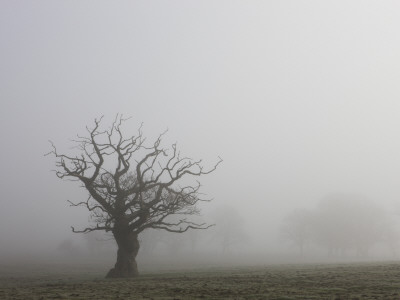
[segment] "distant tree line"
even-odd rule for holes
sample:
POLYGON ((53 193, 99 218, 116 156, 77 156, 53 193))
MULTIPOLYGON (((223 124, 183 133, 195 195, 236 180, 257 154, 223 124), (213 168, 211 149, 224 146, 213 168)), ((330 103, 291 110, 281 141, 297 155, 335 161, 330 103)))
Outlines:
POLYGON ((367 198, 362 196, 342 195, 337 194, 328 196, 321 200, 315 209, 312 210, 300 209, 292 211, 284 220, 280 228, 280 236, 285 240, 289 242, 296 247, 301 255, 305 254, 306 248, 312 246, 326 249, 328 254, 337 256, 354 255, 361 257, 367 256, 373 247, 379 244, 385 247, 395 255, 400 239, 400 234, 391 219, 388 213, 376 204, 367 198))

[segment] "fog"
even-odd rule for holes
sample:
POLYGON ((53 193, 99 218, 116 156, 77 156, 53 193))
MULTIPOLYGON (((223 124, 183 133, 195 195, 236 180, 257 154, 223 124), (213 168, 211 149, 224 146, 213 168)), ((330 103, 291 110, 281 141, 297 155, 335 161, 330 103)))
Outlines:
POLYGON ((103 114, 105 127, 110 124, 117 113, 132 117, 124 127, 126 134, 133 134, 143 121, 143 133, 150 142, 167 129, 164 141, 166 145, 177 142, 182 154, 204 161, 205 166, 211 166, 222 156, 223 162, 214 173, 200 178, 202 190, 212 201, 203 205, 201 219, 215 226, 207 230, 176 234, 147 231, 140 237, 142 244, 138 259, 139 268, 146 265, 252 264, 397 259, 400 239, 400 85, 400 36, 399 1, 141 1, 7 1, 0 2, 0 133, 1 139, 0 262, 29 261, 81 261, 89 258, 112 265, 115 259, 115 247, 110 235, 73 234, 70 227, 83 228, 90 224, 89 213, 83 208, 69 207, 67 200, 80 202, 88 196, 78 183, 59 180, 51 170, 55 169, 54 158, 43 155, 51 150, 50 139, 64 152, 70 151, 76 134, 84 134, 87 126, 103 114), (302 224, 297 215, 306 216, 306 233, 302 253, 288 228, 302 224), (333 221, 322 226, 318 218, 333 221), (331 235, 330 226, 334 226, 337 235, 331 235), (331 246, 326 240, 341 240, 331 246))

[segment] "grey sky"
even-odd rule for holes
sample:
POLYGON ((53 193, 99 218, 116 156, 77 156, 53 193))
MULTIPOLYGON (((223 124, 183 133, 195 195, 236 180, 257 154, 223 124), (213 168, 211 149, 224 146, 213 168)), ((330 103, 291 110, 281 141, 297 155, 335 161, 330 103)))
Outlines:
POLYGON ((49 149, 48 139, 52 139, 61 150, 68 150, 69 141, 96 117, 104 114, 108 123, 117 112, 133 117, 126 130, 133 132, 144 121, 144 133, 152 137, 168 128, 167 142, 177 141, 184 153, 214 163, 219 155, 225 160, 215 174, 203 179, 204 189, 219 204, 228 202, 239 208, 250 226, 257 225, 272 234, 279 217, 294 207, 311 206, 328 193, 337 192, 362 193, 390 208, 400 200, 400 33, 400 3, 396 1, 94 1, 5 1, 0 2, 0 133, 2 141, 1 157, 0 244, 8 243, 43 242, 69 232, 69 224, 85 224, 88 214, 83 210, 68 208, 65 200, 84 195, 75 185, 59 181, 50 171, 53 167, 53 159, 43 156, 49 149))

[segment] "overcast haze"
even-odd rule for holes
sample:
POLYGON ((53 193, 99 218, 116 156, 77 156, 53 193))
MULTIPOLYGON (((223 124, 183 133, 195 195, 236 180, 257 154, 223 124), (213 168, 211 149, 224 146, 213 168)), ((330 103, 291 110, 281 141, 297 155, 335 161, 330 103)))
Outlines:
POLYGON ((395 212, 400 205, 400 9, 399 1, 79 1, 7 1, 0 2, 0 120, 1 148, 0 252, 53 249, 67 238, 78 238, 70 233, 70 226, 83 227, 88 223, 88 213, 84 209, 69 208, 66 200, 80 200, 87 195, 76 184, 59 180, 50 170, 54 169, 54 158, 42 156, 50 150, 50 139, 65 153, 72 145, 69 140, 93 123, 94 118, 105 115, 104 125, 108 126, 117 113, 132 117, 125 127, 127 133, 134 133, 140 123, 144 123, 144 135, 151 139, 168 128, 166 144, 177 141, 182 153, 195 158, 204 158, 205 165, 212 166, 220 155, 224 161, 215 173, 201 179, 204 193, 215 199, 203 213, 213 215, 219 207, 232 206, 241 216, 252 246, 263 252, 285 246, 277 243, 280 225, 284 217, 296 209, 315 209, 323 198, 330 194, 363 195, 389 212, 395 212))

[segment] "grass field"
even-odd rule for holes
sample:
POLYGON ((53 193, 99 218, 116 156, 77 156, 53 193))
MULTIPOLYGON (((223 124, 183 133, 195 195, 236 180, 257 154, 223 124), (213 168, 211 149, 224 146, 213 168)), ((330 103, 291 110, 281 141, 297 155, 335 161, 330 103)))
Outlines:
POLYGON ((87 265, 72 266, 68 265, 27 266, 20 268, 0 266, 0 299, 400 299, 400 263, 374 263, 372 264, 328 264, 290 265, 229 268, 212 268, 189 271, 176 271, 150 272, 142 274, 139 278, 110 280, 103 279, 106 270, 95 266, 87 265))

